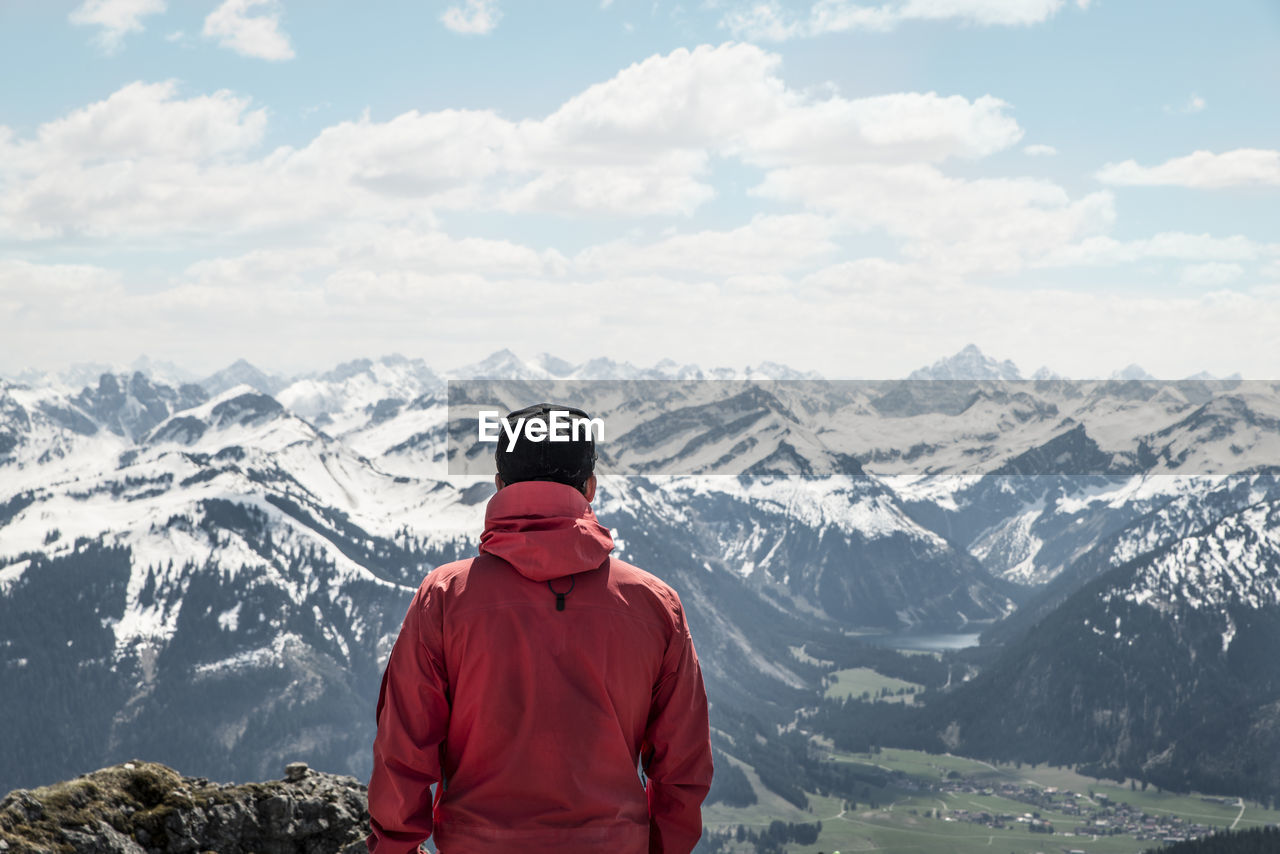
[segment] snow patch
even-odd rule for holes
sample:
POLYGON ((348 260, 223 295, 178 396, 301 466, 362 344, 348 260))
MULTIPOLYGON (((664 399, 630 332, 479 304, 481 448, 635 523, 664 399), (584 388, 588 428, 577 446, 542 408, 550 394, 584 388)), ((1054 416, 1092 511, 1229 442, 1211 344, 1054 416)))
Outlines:
POLYGON ((0 568, 0 594, 7 594, 12 587, 22 575, 31 562, 29 559, 0 568))
POLYGON ((243 603, 237 603, 234 607, 219 614, 217 621, 220 629, 233 633, 237 631, 240 612, 243 603))

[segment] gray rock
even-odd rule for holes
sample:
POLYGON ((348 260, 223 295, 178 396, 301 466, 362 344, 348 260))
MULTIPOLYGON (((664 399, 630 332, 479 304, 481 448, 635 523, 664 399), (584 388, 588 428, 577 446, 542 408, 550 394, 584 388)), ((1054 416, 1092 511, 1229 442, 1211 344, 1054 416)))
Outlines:
POLYGON ((62 829, 63 839, 72 845, 77 852, 85 852, 85 854, 145 854, 145 849, 133 839, 121 833, 105 822, 99 820, 92 828, 86 827, 79 830, 62 829))
POLYGON ((0 813, 9 811, 16 816, 31 822, 40 820, 44 814, 43 804, 28 790, 20 789, 11 792, 0 803, 0 813))
POLYGON ((34 790, 16 790, 0 801, 0 810, 11 840, 1 851, 44 852, 51 837, 78 854, 277 854, 364 854, 368 823, 366 787, 351 777, 310 770, 304 763, 289 763, 285 780, 241 785, 210 784, 206 779, 182 777, 165 766, 136 760, 88 774, 69 782, 34 790))

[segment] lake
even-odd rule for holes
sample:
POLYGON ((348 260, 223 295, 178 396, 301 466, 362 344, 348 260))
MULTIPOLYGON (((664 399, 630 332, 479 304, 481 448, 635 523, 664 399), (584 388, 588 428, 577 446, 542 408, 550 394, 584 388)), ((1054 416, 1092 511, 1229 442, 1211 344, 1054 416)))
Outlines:
POLYGON ((973 647, 979 644, 980 633, 937 633, 870 635, 861 635, 859 639, 871 644, 896 649, 930 651, 935 652, 973 647))

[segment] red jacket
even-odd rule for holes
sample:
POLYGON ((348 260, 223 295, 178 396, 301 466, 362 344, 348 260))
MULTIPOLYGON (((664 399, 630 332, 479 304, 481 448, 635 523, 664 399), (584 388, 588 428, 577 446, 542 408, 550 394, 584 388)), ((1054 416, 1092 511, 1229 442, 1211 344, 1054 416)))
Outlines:
POLYGON ((488 503, 479 557, 443 565, 427 575, 412 601, 384 673, 378 701, 373 773, 369 785, 370 853, 410 853, 433 832, 442 854, 508 854, 515 851, 566 854, 633 854, 692 851, 701 834, 700 806, 713 778, 707 704, 699 665, 678 595, 657 577, 608 555, 614 543, 579 490, 556 482, 521 482, 504 487, 488 503), (646 792, 636 770, 641 761, 648 779, 646 792), (433 803, 428 788, 440 781, 433 803))

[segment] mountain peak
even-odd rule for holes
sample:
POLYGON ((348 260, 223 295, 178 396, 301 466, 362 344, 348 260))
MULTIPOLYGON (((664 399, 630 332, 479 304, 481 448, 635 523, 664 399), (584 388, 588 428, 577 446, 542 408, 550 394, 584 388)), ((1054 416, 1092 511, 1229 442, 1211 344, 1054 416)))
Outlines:
POLYGON ((1110 378, 1114 380, 1136 380, 1145 381, 1157 379, 1136 363, 1132 363, 1124 368, 1113 373, 1110 378))
POLYGON ((370 370, 374 363, 370 358, 358 358, 340 364, 320 375, 321 380, 332 382, 341 382, 370 370))
POLYGON ((1243 380, 1242 374, 1238 371, 1223 377, 1218 376, 1208 371, 1203 370, 1193 374, 1189 375, 1184 379, 1196 381, 1226 381, 1233 382, 1243 380))
POLYGON ((931 365, 911 372, 907 378, 911 380, 1018 380, 1022 378, 1016 365, 1010 360, 999 361, 987 356, 974 344, 970 343, 952 356, 938 360, 931 365))
POLYGON ((763 378, 771 380, 812 380, 821 379, 820 375, 813 371, 799 371, 787 365, 772 361, 763 361, 753 368, 748 367, 745 374, 750 378, 763 378))
POLYGON ((505 347, 493 352, 481 362, 497 362, 520 361, 520 357, 508 348, 505 347))
POLYGON ((280 378, 268 375, 242 357, 227 367, 198 382, 211 396, 217 397, 227 390, 240 385, 247 385, 264 394, 272 395, 279 391, 285 384, 280 378))
POLYGON ((1041 381, 1060 380, 1065 379, 1061 375, 1045 366, 1040 366, 1032 375, 1031 380, 1041 381))
POLYGON ((447 375, 461 379, 473 379, 524 380, 549 378, 549 372, 541 367, 526 362, 508 348, 502 348, 479 361, 459 367, 447 375))
POLYGON ((576 365, 543 351, 533 358, 532 364, 537 367, 556 377, 565 377, 573 373, 576 369, 576 365))
POLYGON ((155 360, 144 354, 138 357, 129 367, 130 372, 141 373, 149 379, 177 387, 186 383, 196 382, 198 378, 195 374, 169 361, 155 360))

